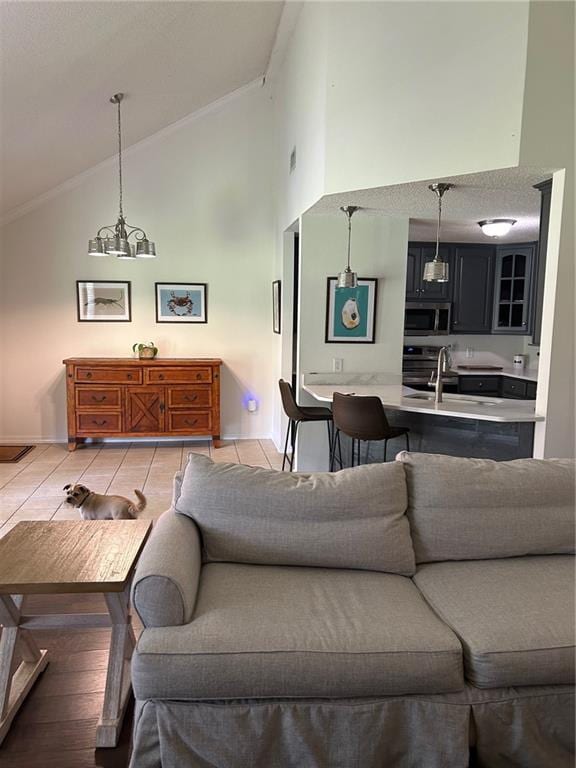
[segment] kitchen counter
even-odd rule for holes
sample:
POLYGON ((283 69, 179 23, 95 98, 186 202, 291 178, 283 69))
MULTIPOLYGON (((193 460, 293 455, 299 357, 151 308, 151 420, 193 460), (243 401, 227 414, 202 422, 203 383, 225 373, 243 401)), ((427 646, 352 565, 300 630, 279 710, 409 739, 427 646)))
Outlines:
POLYGON ((451 370, 461 376, 470 376, 474 375, 479 376, 504 376, 533 382, 537 383, 538 375, 538 371, 534 369, 527 369, 520 371, 511 367, 498 370, 492 369, 487 369, 463 370, 455 366, 451 370))
MULTIPOLYGON (((304 376, 302 388, 320 402, 332 402, 334 392, 364 396, 376 396, 380 398, 385 408, 389 410, 482 421, 515 423, 543 421, 545 417, 535 414, 535 401, 506 399, 467 395, 444 394, 443 402, 438 404, 434 403, 434 389, 429 393, 417 391, 402 385, 400 375, 392 374, 331 374, 311 373, 304 376)), ((475 371, 468 374, 482 375, 482 371, 475 371)), ((490 373, 504 375, 509 375, 503 371, 490 373)))

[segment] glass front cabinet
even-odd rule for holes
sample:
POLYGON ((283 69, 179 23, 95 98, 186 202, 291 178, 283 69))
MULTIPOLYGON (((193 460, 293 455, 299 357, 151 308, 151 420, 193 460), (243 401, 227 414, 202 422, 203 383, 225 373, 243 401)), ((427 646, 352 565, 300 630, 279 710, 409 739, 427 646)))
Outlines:
POLYGON ((492 332, 506 334, 529 334, 529 326, 530 296, 532 265, 534 257, 534 244, 524 245, 499 246, 496 252, 494 306, 492 332))

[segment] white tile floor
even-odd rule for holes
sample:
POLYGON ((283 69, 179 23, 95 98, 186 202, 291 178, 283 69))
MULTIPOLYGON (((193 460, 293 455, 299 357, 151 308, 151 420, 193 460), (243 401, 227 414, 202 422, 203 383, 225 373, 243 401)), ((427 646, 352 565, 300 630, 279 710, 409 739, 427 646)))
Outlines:
POLYGON ((192 451, 209 455, 216 461, 240 463, 277 469, 281 468, 282 459, 271 440, 240 440, 227 442, 220 448, 213 448, 210 442, 155 443, 145 442, 80 446, 75 452, 69 453, 65 445, 56 444, 38 445, 18 463, 0 463, 0 538, 20 520, 50 520, 79 519, 79 512, 65 503, 64 485, 80 481, 94 491, 100 493, 115 493, 133 498, 133 490, 137 488, 145 493, 148 502, 142 517, 155 518, 168 508, 171 500, 173 475, 186 463, 188 453, 192 451))

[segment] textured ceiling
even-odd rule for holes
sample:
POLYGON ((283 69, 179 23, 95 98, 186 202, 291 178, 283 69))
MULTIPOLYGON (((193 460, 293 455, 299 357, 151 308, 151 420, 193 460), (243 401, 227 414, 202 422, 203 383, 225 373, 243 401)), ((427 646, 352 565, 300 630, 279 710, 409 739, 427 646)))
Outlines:
POLYGON ((454 184, 454 188, 446 192, 443 198, 442 225, 441 240, 449 242, 488 242, 489 238, 482 234, 477 222, 484 219, 497 218, 517 218, 517 223, 506 237, 498 238, 499 242, 524 242, 538 239, 540 194, 532 185, 551 177, 552 170, 541 168, 510 168, 488 172, 370 189, 341 194, 326 196, 310 209, 310 213, 325 213, 337 211, 341 205, 361 205, 364 214, 384 213, 393 216, 408 216, 410 220, 409 238, 413 240, 427 241, 436 239, 437 197, 428 188, 428 184, 434 181, 446 181, 454 184))
POLYGON ((1 2, 0 7, 0 104, 2 203, 3 214, 115 154, 115 111, 107 99, 120 90, 128 94, 123 106, 125 147, 130 145, 265 74, 282 10, 283 2, 222 1, 188 2, 111 2, 1 2))

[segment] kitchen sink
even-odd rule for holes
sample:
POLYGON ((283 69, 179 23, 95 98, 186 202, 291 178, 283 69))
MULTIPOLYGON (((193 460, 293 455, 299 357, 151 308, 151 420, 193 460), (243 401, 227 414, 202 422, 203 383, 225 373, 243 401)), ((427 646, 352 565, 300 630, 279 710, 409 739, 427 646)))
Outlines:
MULTIPOLYGON (((475 399, 477 398, 461 395, 445 393, 443 395, 443 402, 447 402, 451 401, 456 403, 459 402, 476 405, 489 406, 501 405, 503 399, 493 398, 475 399)), ((435 402, 435 394, 417 392, 419 393, 409 394, 405 396, 408 399, 424 400, 431 402, 435 402)))

